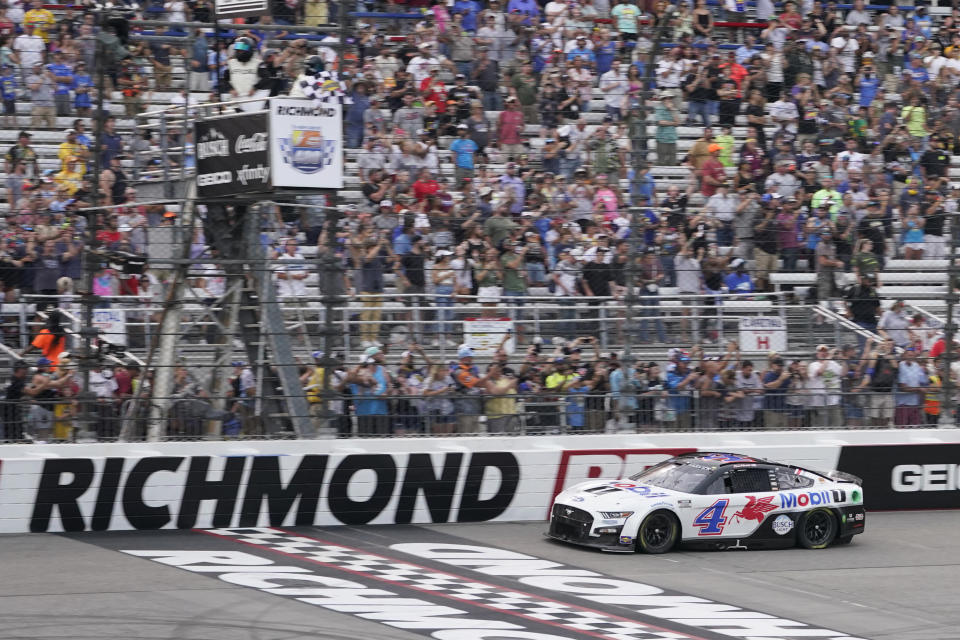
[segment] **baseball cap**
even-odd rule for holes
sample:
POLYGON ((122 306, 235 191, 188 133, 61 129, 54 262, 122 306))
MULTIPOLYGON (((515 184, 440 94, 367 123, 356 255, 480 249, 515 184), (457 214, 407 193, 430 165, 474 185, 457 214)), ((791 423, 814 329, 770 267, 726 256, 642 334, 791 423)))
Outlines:
POLYGON ((384 207, 390 207, 394 206, 392 201, 388 199, 383 199, 379 204, 379 206, 384 207))
POLYGON ((39 367, 48 366, 53 362, 46 357, 42 357, 37 360, 37 365, 35 365, 39 367))
POLYGON ((736 269, 745 264, 745 261, 741 258, 736 258, 729 263, 729 267, 732 268, 736 269))
POLYGON ((815 350, 818 351, 825 350, 829 350, 830 348, 828 345, 824 344, 818 344, 815 350))
POLYGON ((364 356, 370 357, 374 356, 380 353, 380 347, 372 346, 367 348, 364 352, 364 356))
POLYGON ((324 352, 319 350, 317 351, 312 352, 311 357, 315 358, 313 359, 318 359, 323 357, 324 356, 324 352))
POLYGON ((457 357, 462 359, 463 358, 474 357, 474 352, 472 348, 465 344, 462 344, 458 349, 457 353, 457 357))
POLYGON ((708 146, 708 152, 711 153, 719 151, 720 151, 724 148, 720 145, 715 143, 708 146))

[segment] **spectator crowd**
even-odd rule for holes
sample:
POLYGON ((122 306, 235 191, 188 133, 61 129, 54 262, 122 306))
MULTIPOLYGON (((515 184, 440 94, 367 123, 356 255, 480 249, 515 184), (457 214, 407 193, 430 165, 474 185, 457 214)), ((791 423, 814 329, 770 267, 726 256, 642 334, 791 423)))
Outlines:
MULTIPOLYGON (((935 331, 880 296, 888 261, 944 261, 960 196, 960 179, 951 178, 952 154, 960 152, 960 9, 934 16, 923 6, 872 11, 859 0, 847 11, 819 0, 755 6, 640 0, 402 2, 365 8, 421 12, 417 20, 357 22, 349 39, 297 33, 297 26, 319 22, 320 2, 278 2, 272 17, 238 19, 224 38, 180 24, 212 17, 208 0, 128 6, 130 33, 100 23, 96 6, 51 9, 36 1, 0 9, 0 82, 6 127, 20 133, 4 156, 7 214, 1 221, 0 280, 7 303, 32 293, 39 311, 55 306, 77 289, 88 249, 128 256, 147 255, 152 232, 178 224, 176 208, 138 202, 136 185, 158 167, 195 167, 191 132, 132 132, 129 117, 166 106, 193 115, 194 103, 298 93, 302 73, 335 69, 345 85, 344 142, 349 177, 359 182, 359 192, 340 203, 337 223, 328 225, 323 208, 278 207, 264 227, 280 297, 293 306, 312 294, 312 257, 334 249, 346 276, 339 282, 320 277, 318 293, 350 294, 362 302, 357 334, 365 359, 338 372, 335 386, 348 396, 361 433, 446 432, 483 428, 508 431, 530 424, 543 428, 604 429, 609 422, 679 427, 926 424, 926 394, 944 368, 931 349, 935 331), (592 352, 583 335, 614 331, 611 342, 663 346, 689 342, 690 329, 706 343, 722 341, 715 310, 735 299, 761 299, 776 289, 775 273, 816 273, 807 294, 883 340, 821 350, 806 364, 783 357, 751 363, 736 357, 671 357, 667 366, 639 366, 629 354, 592 352), (486 317, 511 316, 524 362, 475 366, 458 328, 458 309, 479 307, 486 317), (407 306, 407 342, 458 354, 455 368, 411 347, 397 373, 385 369, 384 303, 393 296, 407 306), (557 305, 555 354, 548 358, 525 325, 530 307, 546 297, 557 305), (669 297, 685 306, 683 322, 663 322, 660 304, 669 297), (118 45, 106 64, 96 58, 98 38, 118 45), (164 18, 170 25, 146 29, 137 18, 164 18), (621 309, 628 297, 640 308, 633 318, 621 309), (789 402, 818 394, 837 402, 789 402), (123 117, 98 113, 100 100, 123 117), (164 144, 184 149, 181 154, 162 153, 164 144)), ((118 269, 106 258, 95 261, 94 295, 160 299, 164 273, 118 269)), ((223 295, 225 277, 200 225, 193 237, 194 285, 211 305, 223 295)), ((224 422, 251 428, 240 405, 224 422)), ((304 369, 304 384, 318 385, 316 370, 304 369)))

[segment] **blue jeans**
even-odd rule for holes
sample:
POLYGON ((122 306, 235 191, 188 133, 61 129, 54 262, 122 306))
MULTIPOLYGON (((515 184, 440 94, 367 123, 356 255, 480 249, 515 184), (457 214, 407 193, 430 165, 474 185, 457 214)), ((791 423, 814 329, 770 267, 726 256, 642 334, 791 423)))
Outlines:
MULTIPOLYGON (((514 291, 504 290, 502 294, 503 297, 516 298, 513 300, 505 301, 505 304, 515 307, 522 307, 524 303, 522 298, 526 296, 526 291, 514 291)), ((514 321, 522 320, 522 311, 519 309, 510 309, 508 313, 509 317, 514 321)))
POLYGON ((798 258, 798 248, 784 248, 780 250, 780 254, 783 261, 783 270, 786 272, 796 271, 796 269, 798 258))
POLYGON ((562 158, 560 161, 560 171, 568 180, 572 179, 575 172, 581 165, 581 161, 578 153, 576 157, 570 158, 562 158))
POLYGON ((640 294, 640 305, 645 308, 641 310, 641 320, 639 326, 639 340, 642 342, 648 342, 648 320, 645 318, 655 318, 654 322, 659 342, 666 343, 667 339, 664 324, 660 318, 658 309, 659 305, 659 301, 655 294, 640 294))
MULTIPOLYGON (((858 326, 868 331, 876 333, 877 328, 877 322, 866 322, 854 321, 858 326)), ((858 346, 862 350, 865 345, 867 338, 857 333, 858 346)))
POLYGON ((346 141, 346 148, 359 148, 362 143, 364 131, 362 124, 357 124, 347 123, 345 127, 346 141))
POLYGON ((699 115, 704 127, 710 126, 710 115, 708 103, 705 101, 694 101, 692 100, 688 102, 688 116, 687 120, 688 124, 695 124, 695 118, 699 115))
POLYGON ((482 103, 485 111, 497 111, 501 110, 500 103, 500 97, 498 91, 482 91, 482 103))
POLYGON ((540 263, 527 263, 526 266, 529 284, 537 286, 543 286, 546 282, 546 269, 544 264, 540 263))
POLYGON ((439 285, 435 287, 435 302, 437 318, 437 322, 435 330, 438 336, 449 336, 452 332, 452 322, 454 318, 454 302, 452 296, 454 289, 452 285, 439 285))
POLYGON ((456 61, 455 64, 458 73, 462 74, 465 76, 469 77, 472 69, 472 62, 468 61, 456 61))
POLYGON ((661 254, 659 258, 665 276, 664 278, 663 285, 667 287, 672 287, 676 286, 676 270, 673 256, 668 254, 661 254))
POLYGON ((732 246, 734 237, 732 222, 721 222, 716 232, 717 236, 717 244, 721 246, 732 246))

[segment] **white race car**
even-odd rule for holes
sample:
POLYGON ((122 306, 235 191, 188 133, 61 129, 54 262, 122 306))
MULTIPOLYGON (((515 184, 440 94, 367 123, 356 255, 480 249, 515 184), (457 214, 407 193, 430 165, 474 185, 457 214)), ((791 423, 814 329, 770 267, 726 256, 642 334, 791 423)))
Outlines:
POLYGON ((589 480, 558 493, 552 506, 548 538, 609 551, 664 553, 679 545, 715 549, 779 548, 797 545, 812 549, 824 548, 834 542, 849 543, 854 535, 864 532, 865 516, 861 479, 837 471, 823 473, 737 454, 699 452, 675 457, 624 480, 589 480))

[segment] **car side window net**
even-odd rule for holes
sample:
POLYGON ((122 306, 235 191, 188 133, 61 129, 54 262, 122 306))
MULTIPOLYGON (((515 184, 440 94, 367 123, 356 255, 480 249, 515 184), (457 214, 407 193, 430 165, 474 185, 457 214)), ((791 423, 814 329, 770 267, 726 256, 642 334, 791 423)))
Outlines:
POLYGON ((768 469, 752 468, 750 469, 741 469, 733 471, 730 475, 730 492, 735 493, 764 492, 771 492, 771 485, 769 473, 768 469))

